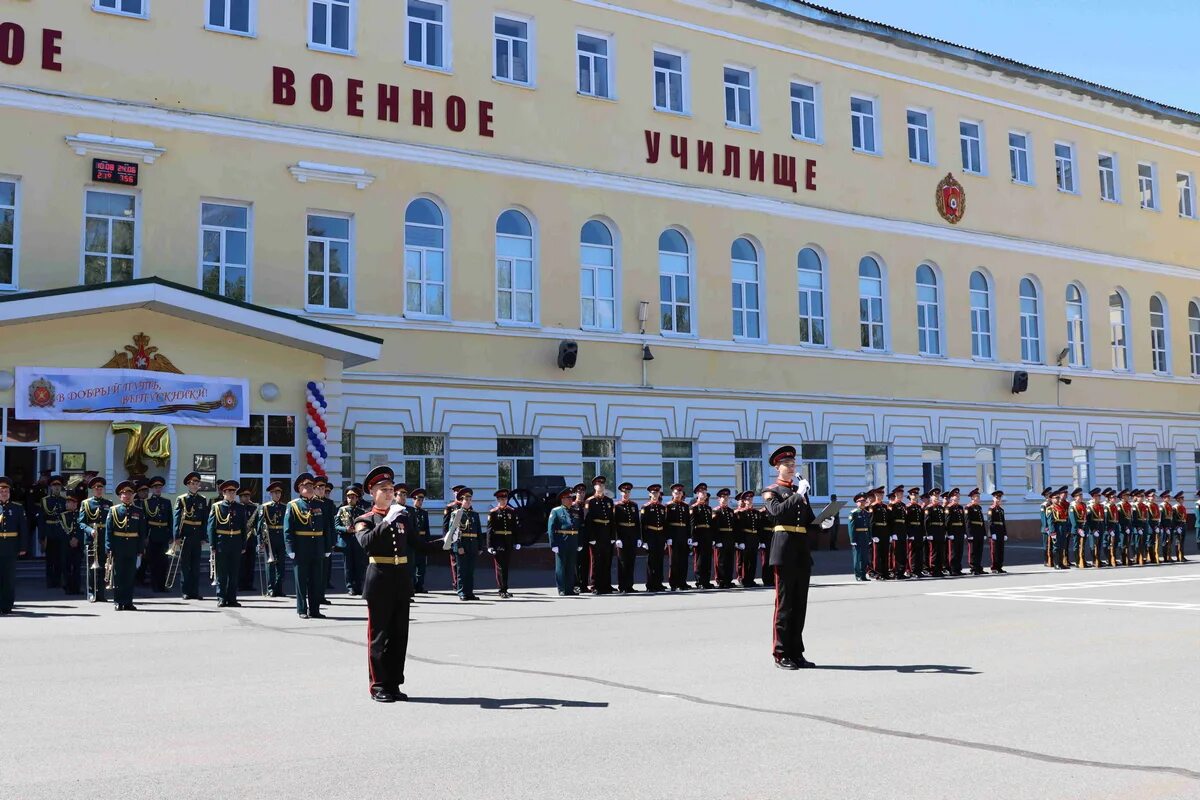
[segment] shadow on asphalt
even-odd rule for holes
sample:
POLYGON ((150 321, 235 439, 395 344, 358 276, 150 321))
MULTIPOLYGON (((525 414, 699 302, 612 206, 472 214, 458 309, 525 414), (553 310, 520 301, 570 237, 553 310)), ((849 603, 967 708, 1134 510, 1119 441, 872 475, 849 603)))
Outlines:
POLYGON ((977 675, 982 673, 969 667, 961 666, 930 664, 918 664, 914 665, 820 665, 814 668, 819 670, 876 672, 889 671, 905 674, 941 674, 964 675, 977 675))
POLYGON ((462 697, 448 698, 426 697, 410 697, 407 702, 427 704, 457 706, 476 706, 482 709, 503 710, 556 710, 560 708, 607 708, 610 704, 606 702, 577 701, 542 698, 513 698, 509 699, 482 697, 462 697))
MULTIPOLYGON (((48 618, 85 617, 96 617, 100 614, 82 613, 43 613, 16 608, 9 614, 14 617, 48 618)), ((39 608, 45 608, 49 606, 39 606, 39 608)))

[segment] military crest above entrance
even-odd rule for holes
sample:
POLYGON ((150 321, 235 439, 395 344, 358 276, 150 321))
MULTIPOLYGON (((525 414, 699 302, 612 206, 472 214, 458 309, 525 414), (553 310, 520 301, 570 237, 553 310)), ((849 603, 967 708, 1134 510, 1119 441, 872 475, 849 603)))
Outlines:
POLYGON ((182 370, 178 369, 168 358, 158 352, 159 348, 149 345, 150 339, 143 331, 133 336, 133 344, 124 346, 124 352, 114 351, 113 357, 103 364, 100 368, 127 369, 134 369, 182 374, 182 370))

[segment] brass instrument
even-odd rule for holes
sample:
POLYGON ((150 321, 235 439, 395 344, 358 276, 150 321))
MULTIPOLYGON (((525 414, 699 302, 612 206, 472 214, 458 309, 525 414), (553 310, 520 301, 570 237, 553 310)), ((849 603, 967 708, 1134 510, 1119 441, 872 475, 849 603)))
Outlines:
POLYGON ((166 552, 168 559, 168 564, 165 585, 166 589, 172 589, 179 573, 183 544, 182 539, 174 538, 170 544, 166 552))
POLYGON ((212 586, 217 586, 216 563, 216 557, 215 548, 210 547, 210 577, 212 586))
POLYGON ((107 558, 105 566, 104 580, 106 589, 111 590, 114 588, 113 581, 113 558, 107 558))

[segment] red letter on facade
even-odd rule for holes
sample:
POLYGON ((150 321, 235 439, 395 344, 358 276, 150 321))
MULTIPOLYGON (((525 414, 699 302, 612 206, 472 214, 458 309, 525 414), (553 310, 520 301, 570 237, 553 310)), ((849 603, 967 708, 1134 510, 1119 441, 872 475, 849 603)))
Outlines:
POLYGON ((295 74, 290 68, 275 66, 273 70, 273 104, 290 106, 296 103, 295 80, 295 74))
POLYGON ((736 146, 724 145, 724 166, 722 175, 736 178, 740 178, 740 147, 736 146))
POLYGON ((773 183, 778 186, 790 187, 794 193, 798 191, 796 172, 797 165, 795 156, 774 153, 773 158, 773 183))
POLYGON ((362 92, 364 84, 362 80, 354 79, 347 79, 347 86, 348 90, 347 111, 348 115, 355 117, 364 117, 361 105, 363 97, 362 92))
POLYGON ((751 149, 749 152, 749 179, 755 181, 763 182, 765 179, 765 153, 760 150, 751 149))
POLYGON ((452 95, 447 98, 446 105, 446 115, 447 127, 454 132, 463 132, 467 126, 466 109, 466 103, 463 98, 455 95, 452 95))
POLYGON ((50 71, 62 71, 62 64, 56 57, 61 54, 61 47, 59 43, 63 35, 62 31, 50 29, 43 29, 42 40, 42 69, 50 71))
POLYGON ((647 155, 646 162, 652 164, 657 163, 659 159, 661 139, 661 134, 655 131, 645 130, 644 132, 647 151, 647 155))
POLYGON ((315 73, 312 77, 310 83, 310 98, 312 106, 316 111, 327 112, 333 107, 333 81, 329 75, 322 73, 315 73))
POLYGON ((714 149, 714 145, 711 141, 697 140, 697 151, 698 171, 713 174, 714 149))
POLYGON ((816 182, 816 161, 812 159, 808 159, 806 162, 805 183, 806 190, 814 191, 817 189, 816 182))
POLYGON ((432 111, 433 97, 431 92, 416 89, 412 90, 412 125, 433 128, 433 115, 432 111))
POLYGON ((494 118, 493 114, 494 104, 489 101, 479 101, 479 135, 483 137, 490 138, 494 138, 494 131, 492 125, 494 118))
POLYGON ((388 122, 397 123, 399 118, 399 86, 379 83, 377 102, 378 108, 377 115, 379 120, 388 122))
POLYGON ((671 155, 679 160, 680 164, 680 168, 686 170, 688 166, 688 153, 687 146, 688 142, 687 137, 682 137, 675 135, 671 135, 670 140, 670 145, 671 155))
POLYGON ((0 25, 0 63, 8 65, 19 65, 23 59, 24 54, 25 36, 23 28, 15 23, 7 22, 0 25))

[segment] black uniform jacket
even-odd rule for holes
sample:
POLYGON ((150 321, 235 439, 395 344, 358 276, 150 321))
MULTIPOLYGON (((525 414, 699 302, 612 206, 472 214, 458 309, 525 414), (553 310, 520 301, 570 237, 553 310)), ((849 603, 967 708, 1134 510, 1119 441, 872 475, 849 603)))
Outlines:
POLYGON ((762 489, 765 510, 770 516, 773 527, 769 547, 769 566, 811 566, 811 557, 806 541, 799 538, 806 535, 806 527, 815 517, 806 495, 798 494, 794 485, 776 483, 762 489), (809 564, 801 563, 806 558, 809 564))
POLYGON ((390 523, 385 522, 385 515, 372 511, 355 519, 354 532, 368 559, 363 596, 369 600, 376 591, 395 593, 402 597, 410 597, 413 593, 411 572, 407 563, 410 533, 407 528, 408 520, 403 513, 390 523))

